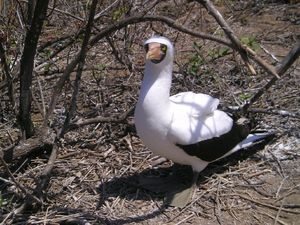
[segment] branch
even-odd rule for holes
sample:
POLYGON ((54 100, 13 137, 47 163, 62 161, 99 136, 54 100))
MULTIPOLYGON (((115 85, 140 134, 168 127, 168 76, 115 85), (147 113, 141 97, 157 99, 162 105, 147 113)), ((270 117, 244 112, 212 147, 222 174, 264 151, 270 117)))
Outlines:
POLYGON ((227 36, 231 41, 234 49, 238 51, 240 54, 247 67, 248 67, 252 74, 256 74, 256 73, 252 65, 250 64, 248 54, 261 66, 268 72, 274 76, 278 78, 280 78, 278 74, 276 72, 274 68, 256 55, 255 52, 250 49, 243 46, 237 37, 235 36, 233 31, 229 26, 220 13, 211 2, 212 1, 206 0, 196 0, 196 1, 204 6, 207 10, 215 19, 221 27, 227 36))
POLYGON ((18 187, 21 191, 22 192, 32 200, 36 200, 35 201, 40 203, 40 200, 31 194, 18 182, 17 181, 11 172, 8 166, 2 157, 0 155, 0 161, 1 163, 4 167, 9 176, 17 188, 18 187))
POLYGON ((10 73, 9 71, 9 67, 7 63, 6 57, 5 50, 2 43, 2 40, 0 40, 0 56, 1 64, 3 65, 4 73, 6 78, 8 89, 8 94, 11 102, 12 108, 17 115, 16 108, 14 89, 13 78, 10 73))
POLYGON ((25 199, 25 200, 19 207, 7 214, 3 221, 0 224, 0 225, 4 225, 9 218, 15 216, 13 215, 19 214, 28 208, 28 207, 33 205, 33 200, 40 205, 43 203, 40 199, 43 195, 43 191, 47 188, 49 181, 50 175, 54 166, 54 163, 57 157, 57 145, 54 145, 50 156, 47 164, 42 173, 39 177, 39 180, 37 181, 37 185, 34 191, 33 190, 33 195, 28 193, 26 194, 25 199))
MULTIPOLYGON (((82 22, 84 22, 84 19, 80 17, 76 16, 73 14, 66 11, 65 11, 58 9, 57 9, 53 6, 48 6, 48 9, 50 9, 54 11, 59 13, 64 14, 73 18, 82 22)), ((28 1, 26 0, 20 0, 23 2, 28 3, 28 1)))
POLYGON ((148 21, 150 22, 157 21, 162 22, 175 29, 187 34, 197 37, 217 42, 219 43, 230 47, 233 48, 233 46, 231 43, 224 39, 216 37, 212 35, 201 32, 196 32, 185 27, 181 25, 177 24, 177 22, 169 17, 152 15, 144 15, 144 13, 139 13, 139 14, 129 17, 128 17, 123 20, 117 22, 101 30, 95 37, 91 39, 90 45, 92 46, 95 44, 104 37, 109 34, 113 32, 129 25, 148 21))
MULTIPOLYGON (((196 37, 216 42, 223 45, 227 46, 233 49, 238 50, 231 42, 213 35, 208 34, 201 32, 196 32, 185 27, 179 24, 174 20, 170 18, 164 16, 150 15, 146 15, 140 14, 135 16, 129 17, 117 23, 112 25, 105 28, 101 31, 91 40, 90 45, 92 46, 104 37, 109 34, 128 25, 138 23, 150 21, 155 21, 162 22, 171 27, 186 34, 196 37)), ((243 50, 259 65, 266 71, 272 74, 277 77, 279 77, 275 70, 275 68, 267 63, 252 50, 248 47, 242 46, 243 50)))
POLYGON ((80 120, 76 122, 71 124, 71 126, 73 129, 87 125, 98 123, 120 123, 126 120, 126 119, 129 115, 133 113, 135 107, 131 107, 130 109, 122 114, 115 117, 104 117, 100 116, 93 118, 84 120, 80 120))
POLYGON ((48 146, 52 146, 55 140, 55 136, 56 136, 52 130, 48 129, 47 130, 42 130, 39 132, 37 132, 37 136, 32 136, 32 137, 20 142, 11 152, 11 149, 5 150, 0 151, 0 157, 3 157, 6 162, 11 162, 11 161, 16 159, 27 155, 32 152, 37 151, 41 149, 45 149, 48 146))
MULTIPOLYGON (((234 45, 230 42, 224 39, 216 37, 212 35, 201 32, 196 32, 176 23, 176 21, 170 18, 163 16, 147 15, 143 12, 136 15, 128 17, 124 19, 106 27, 100 30, 89 42, 89 48, 90 48, 99 42, 103 38, 118 30, 119 30, 131 24, 135 24, 145 22, 151 22, 155 21, 162 22, 175 29, 182 32, 196 37, 213 41, 222 44, 231 48, 234 48, 234 45)), ((70 64, 68 64, 62 76, 55 86, 54 90, 49 107, 48 112, 47 110, 46 118, 43 125, 47 125, 48 121, 51 121, 53 116, 53 111, 55 107, 57 101, 65 82, 69 77, 71 73, 79 62, 79 52, 70 64)), ((263 64, 263 60, 254 54, 250 54, 254 61, 256 61, 259 65, 263 64)))
MULTIPOLYGON (((33 193, 39 200, 42 196, 43 192, 46 188, 48 185, 50 177, 50 175, 54 166, 55 161, 57 157, 57 153, 58 147, 56 144, 54 144, 52 150, 52 151, 46 166, 43 171, 39 177, 39 181, 38 179, 37 184, 33 193)), ((30 204, 32 204, 31 202, 30 204)))
MULTIPOLYGON (((277 68, 277 73, 281 76, 285 73, 288 68, 294 63, 299 56, 300 54, 300 41, 299 39, 295 45, 281 62, 281 66, 277 68)), ((251 99, 242 106, 241 110, 243 111, 247 111, 248 108, 263 95, 263 93, 271 87, 278 79, 277 77, 274 77, 260 89, 258 91, 251 99)))
POLYGON ((90 13, 88 21, 86 27, 85 34, 82 45, 79 57, 79 59, 75 82, 74 89, 72 96, 71 103, 62 129, 60 135, 61 138, 67 130, 70 122, 70 119, 74 116, 76 108, 76 103, 79 90, 79 87, 82 73, 85 62, 86 56, 86 54, 88 50, 88 44, 90 37, 94 19, 95 13, 96 8, 98 0, 93 0, 90 7, 90 13))
POLYGON ((249 59, 247 55, 247 53, 238 39, 234 34, 233 30, 231 29, 220 13, 209 0, 196 0, 196 1, 204 6, 209 13, 210 14, 212 15, 221 27, 227 36, 231 41, 233 45, 234 49, 236 49, 240 54, 242 58, 246 65, 249 69, 252 74, 256 74, 256 73, 252 65, 250 64, 249 59))
POLYGON ((46 114, 42 127, 44 128, 48 126, 48 121, 52 120, 53 114, 53 112, 59 97, 62 91, 62 89, 66 81, 69 77, 71 73, 79 62, 80 56, 81 55, 77 54, 71 63, 69 63, 64 71, 63 75, 60 78, 56 84, 54 88, 50 102, 49 107, 46 114))
MULTIPOLYGON (((37 52, 41 52, 44 49, 51 46, 52 45, 58 42, 63 42, 69 39, 71 39, 71 41, 74 41, 76 38, 77 37, 83 33, 83 29, 81 29, 76 33, 78 34, 68 34, 64 36, 60 37, 59 37, 56 39, 50 40, 39 45, 41 46, 38 46, 37 51, 37 52)), ((51 57, 52 56, 48 57, 51 58, 51 57)))

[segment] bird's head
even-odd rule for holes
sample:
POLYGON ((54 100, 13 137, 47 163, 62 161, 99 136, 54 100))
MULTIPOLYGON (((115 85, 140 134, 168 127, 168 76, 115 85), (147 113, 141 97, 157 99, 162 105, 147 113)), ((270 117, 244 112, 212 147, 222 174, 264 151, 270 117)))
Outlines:
POLYGON ((144 45, 145 46, 146 54, 146 60, 148 60, 155 64, 158 64, 162 62, 171 62, 173 61, 174 53, 174 49, 172 44, 170 40, 164 37, 160 36, 154 36, 146 41, 144 45))

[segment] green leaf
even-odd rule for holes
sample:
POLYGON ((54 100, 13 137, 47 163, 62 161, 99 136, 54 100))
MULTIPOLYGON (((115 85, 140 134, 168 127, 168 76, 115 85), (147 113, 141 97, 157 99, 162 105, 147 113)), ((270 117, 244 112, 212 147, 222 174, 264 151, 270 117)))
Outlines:
POLYGON ((251 94, 249 93, 241 93, 239 96, 239 98, 243 101, 245 101, 251 98, 251 94))
POLYGON ((120 7, 113 11, 112 15, 112 19, 115 21, 121 20, 120 19, 124 13, 125 14, 128 10, 128 7, 127 6, 124 6, 120 7))
POLYGON ((249 47, 254 51, 256 51, 260 50, 260 48, 259 44, 256 39, 255 37, 251 36, 244 36, 246 37, 242 37, 240 41, 241 41, 241 43, 249 47))

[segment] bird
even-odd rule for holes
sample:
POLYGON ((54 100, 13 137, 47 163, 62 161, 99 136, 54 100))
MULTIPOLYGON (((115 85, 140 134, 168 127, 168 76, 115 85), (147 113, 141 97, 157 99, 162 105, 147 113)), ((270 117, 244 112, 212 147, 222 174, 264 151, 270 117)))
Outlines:
POLYGON ((190 184, 187 188, 178 192, 173 194, 173 199, 169 200, 168 204, 173 206, 184 207, 190 201, 197 186, 197 180, 201 171, 205 169, 209 163, 213 162, 231 154, 240 149, 250 146, 256 141, 264 139, 271 134, 267 132, 259 133, 250 133, 251 129, 248 118, 242 118, 235 120, 225 112, 218 109, 219 100, 209 95, 201 93, 195 93, 191 91, 183 92, 170 96, 170 91, 172 82, 173 64, 175 51, 172 43, 168 38, 161 36, 153 36, 144 43, 146 54, 145 65, 145 69, 138 100, 134 112, 134 121, 137 133, 144 145, 150 149, 154 154, 159 155, 179 164, 191 166, 193 171, 193 178, 190 184))

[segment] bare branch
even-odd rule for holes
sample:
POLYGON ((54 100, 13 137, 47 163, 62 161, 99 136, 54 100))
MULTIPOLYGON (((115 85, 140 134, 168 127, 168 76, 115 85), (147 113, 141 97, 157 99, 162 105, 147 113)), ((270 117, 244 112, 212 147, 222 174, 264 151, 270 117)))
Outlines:
MULTIPOLYGON (((42 196, 43 192, 46 188, 49 182, 50 176, 51 173, 54 166, 55 161, 57 157, 57 155, 58 147, 56 143, 53 146, 52 151, 46 166, 41 174, 37 183, 37 185, 33 193, 39 200, 42 196)), ((28 202, 28 204, 33 204, 30 202, 28 202)))
POLYGON ((6 78, 8 89, 8 93, 11 103, 13 109, 16 114, 17 114, 16 109, 16 105, 14 89, 13 78, 10 73, 8 64, 7 63, 6 57, 5 50, 2 43, 2 40, 0 40, 0 56, 1 64, 3 65, 4 73, 6 78))
POLYGON ((24 194, 29 197, 31 198, 29 199, 33 199, 37 202, 40 202, 38 198, 37 198, 31 194, 15 179, 8 166, 2 157, 0 157, 0 161, 1 163, 4 167, 7 173, 13 182, 23 193, 24 194))
MULTIPOLYGON (((77 20, 84 22, 84 19, 80 17, 76 16, 73 14, 66 11, 61 10, 56 8, 53 6, 48 6, 48 9, 50 9, 54 11, 59 13, 64 14, 77 20)), ((31 1, 25 0, 21 0, 21 1, 27 3, 31 1)))
POLYGON ((71 103, 62 129, 60 135, 61 138, 67 130, 70 122, 70 120, 73 116, 75 112, 76 108, 76 103, 79 90, 79 87, 82 73, 85 62, 86 55, 88 48, 88 44, 90 37, 94 19, 97 4, 98 0, 93 0, 90 7, 90 13, 88 21, 86 27, 85 35, 83 41, 80 53, 80 57, 77 70, 75 82, 74 89, 72 96, 71 103))
POLYGON ((244 47, 236 36, 235 36, 233 31, 229 26, 220 13, 211 2, 212 1, 206 0, 195 0, 204 6, 207 10, 216 20, 224 31, 227 36, 231 41, 234 48, 236 50, 239 52, 247 67, 248 67, 252 74, 256 74, 256 73, 252 65, 250 64, 248 56, 250 56, 254 60, 263 68, 268 72, 274 76, 278 78, 280 78, 279 76, 273 67, 267 63, 255 54, 255 52, 245 46, 244 47))
POLYGON ((69 77, 71 73, 79 62, 80 56, 78 53, 71 63, 67 65, 66 69, 65 69, 63 74, 60 78, 56 84, 54 88, 49 106, 48 110, 47 112, 42 126, 45 127, 47 127, 48 123, 48 121, 52 120, 53 114, 53 112, 59 97, 62 91, 62 89, 66 81, 69 77))
MULTIPOLYGON (((277 73, 281 76, 285 73, 288 68, 292 65, 299 56, 300 54, 300 42, 299 39, 295 45, 281 62, 281 66, 277 68, 277 73)), ((251 99, 242 106, 242 111, 247 111, 248 108, 264 94, 266 90, 267 90, 275 83, 278 78, 276 77, 274 77, 260 89, 259 90, 251 99)))
MULTIPOLYGON (((39 177, 36 188, 35 189, 32 194, 29 193, 25 190, 21 190, 26 193, 25 200, 20 206, 6 215, 6 216, 0 225, 5 224, 7 224, 5 222, 11 217, 22 212, 27 208, 33 204, 33 201, 39 204, 42 204, 42 201, 39 199, 43 196, 43 191, 47 188, 52 170, 54 166, 55 161, 57 157, 57 150, 58 148, 56 144, 52 147, 52 151, 47 164, 43 171, 39 177)), ((6 165, 5 161, 2 161, 3 160, 0 156, 0 159, 4 165, 6 165)), ((21 188, 21 185, 17 187, 21 188)))
POLYGON ((94 118, 78 121, 74 123, 71 124, 72 129, 73 128, 76 128, 87 125, 97 123, 120 123, 126 120, 126 119, 129 115, 133 113, 135 107, 132 107, 127 111, 120 115, 113 117, 105 117, 99 116, 94 118))
POLYGON ((181 25, 177 24, 177 22, 169 17, 152 15, 144 15, 144 13, 140 13, 140 14, 125 18, 125 19, 109 26, 101 30, 95 37, 91 39, 90 45, 92 46, 100 40, 107 35, 128 25, 138 23, 150 21, 157 21, 162 22, 175 29, 187 34, 197 37, 217 42, 219 43, 230 47, 233 48, 233 45, 228 41, 224 39, 216 37, 212 35, 201 32, 196 32, 189 29, 181 25))
MULTIPOLYGON (((135 16, 129 17, 117 23, 112 25, 105 28, 96 35, 91 41, 90 45, 92 46, 104 37, 111 33, 128 25, 136 23, 151 21, 157 21, 162 22, 175 29, 182 32, 190 35, 196 37, 213 41, 237 50, 238 50, 232 43, 224 39, 208 34, 201 32, 196 32, 185 27, 179 24, 174 20, 165 16, 147 15, 140 14, 135 16)), ((270 65, 261 58, 252 50, 248 47, 242 46, 243 51, 245 51, 247 55, 251 57, 255 62, 268 72, 275 76, 279 76, 276 72, 274 67, 270 65)))

